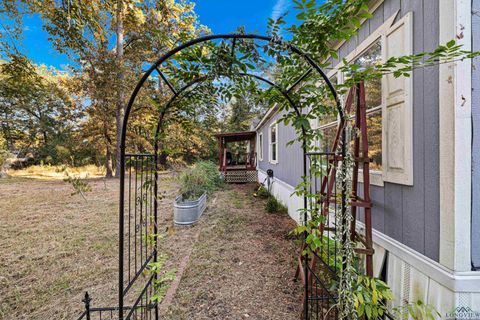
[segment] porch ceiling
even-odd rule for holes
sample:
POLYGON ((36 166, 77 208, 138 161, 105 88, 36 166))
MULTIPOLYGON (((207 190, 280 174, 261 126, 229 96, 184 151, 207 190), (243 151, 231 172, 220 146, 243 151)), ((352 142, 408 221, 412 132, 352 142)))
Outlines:
POLYGON ((255 131, 245 131, 245 132, 225 133, 220 134, 216 134, 215 136, 220 139, 220 138, 224 139, 225 142, 232 142, 250 140, 255 137, 256 133, 255 131))

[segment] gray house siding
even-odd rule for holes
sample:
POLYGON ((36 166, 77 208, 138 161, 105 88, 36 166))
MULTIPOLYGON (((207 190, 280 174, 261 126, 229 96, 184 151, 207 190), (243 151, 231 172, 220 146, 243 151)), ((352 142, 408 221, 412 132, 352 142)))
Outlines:
MULTIPOLYGON (((438 127, 439 123, 438 66, 425 69, 416 69, 413 74, 413 171, 414 180, 412 186, 399 185, 386 182, 383 187, 371 185, 371 193, 373 204, 372 212, 374 228, 400 242, 436 261, 439 259, 439 232, 440 228, 439 201, 439 136, 438 127)), ((339 51, 339 60, 347 55, 399 9, 398 19, 408 12, 413 12, 414 28, 414 53, 434 50, 439 44, 439 6, 438 1, 410 0, 386 0, 374 13, 374 17, 365 23, 359 31, 358 35, 342 46, 339 51)))
POLYGON ((269 120, 264 123, 258 132, 263 134, 263 161, 258 161, 258 167, 264 171, 272 168, 275 177, 287 183, 293 187, 296 187, 301 180, 303 173, 303 154, 301 146, 299 142, 295 142, 293 145, 287 146, 285 145, 290 141, 296 139, 297 135, 294 128, 290 125, 286 126, 282 123, 278 123, 278 164, 273 164, 269 162, 269 131, 270 125, 280 119, 285 112, 281 112, 273 115, 269 120))
MULTIPOLYGON (((476 58, 473 62, 472 69, 472 110, 473 128, 472 161, 472 263, 475 268, 480 268, 480 72, 479 68, 480 64, 480 58, 476 58)), ((480 1, 473 1, 472 6, 472 51, 480 51, 480 1)))
MULTIPOLYGON (((438 66, 425 69, 416 69, 413 74, 413 174, 414 178, 413 186, 386 183, 382 187, 371 185, 373 221, 374 228, 383 233, 434 260, 439 261, 440 201, 439 182, 439 76, 438 66)), ((408 12, 413 12, 414 28, 414 53, 433 50, 439 45, 439 1, 407 0, 386 0, 375 10, 373 18, 363 24, 357 35, 339 48, 339 60, 331 61, 333 67, 363 41, 386 20, 399 10, 398 19, 408 12)), ((261 170, 272 168, 278 178, 294 186, 298 183, 302 173, 302 153, 299 144, 285 148, 281 146, 296 136, 293 128, 279 127, 279 165, 268 164, 268 127, 272 119, 261 128, 264 135, 264 160, 258 164, 261 170)))

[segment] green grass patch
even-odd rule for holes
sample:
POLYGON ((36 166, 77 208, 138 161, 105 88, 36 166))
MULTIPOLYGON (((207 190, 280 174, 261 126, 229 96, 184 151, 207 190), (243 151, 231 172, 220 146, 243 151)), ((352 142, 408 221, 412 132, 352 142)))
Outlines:
POLYGON ((265 210, 270 213, 288 213, 288 209, 280 202, 273 196, 270 195, 267 200, 266 204, 265 205, 265 210))
POLYGON ((260 185, 260 186, 257 190, 255 194, 255 196, 259 197, 260 198, 266 199, 271 196, 270 195, 269 191, 262 185, 260 185))

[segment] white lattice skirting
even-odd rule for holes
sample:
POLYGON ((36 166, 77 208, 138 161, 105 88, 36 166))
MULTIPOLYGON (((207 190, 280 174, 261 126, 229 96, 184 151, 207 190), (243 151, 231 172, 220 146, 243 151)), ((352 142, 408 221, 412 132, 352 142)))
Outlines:
POLYGON ((257 182, 258 180, 258 176, 257 171, 237 170, 233 171, 228 171, 224 173, 225 178, 225 182, 230 183, 240 183, 257 182))

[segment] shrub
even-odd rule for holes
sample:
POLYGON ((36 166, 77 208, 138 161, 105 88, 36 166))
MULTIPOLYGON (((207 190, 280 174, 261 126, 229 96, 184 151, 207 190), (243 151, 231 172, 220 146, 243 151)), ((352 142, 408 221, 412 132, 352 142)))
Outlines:
POLYGON ((261 186, 257 189, 256 196, 257 196, 261 198, 267 199, 270 195, 270 194, 266 188, 263 185, 259 185, 261 186))
POLYGON ((366 319, 380 319, 387 310, 387 308, 383 301, 390 301, 393 299, 393 295, 387 284, 379 279, 366 276, 359 276, 356 283, 353 288, 355 299, 355 307, 359 318, 366 317, 366 319))
POLYGON ((200 161, 192 167, 187 169, 179 174, 180 191, 183 195, 185 199, 191 199, 199 197, 204 192, 211 193, 217 190, 222 186, 223 182, 216 164, 210 161, 200 161))
POLYGON ((272 213, 286 213, 288 212, 287 208, 274 197, 270 195, 267 200, 265 208, 267 212, 272 213))
POLYGON ((9 158, 13 157, 13 156, 9 151, 0 149, 0 172, 3 168, 3 167, 6 163, 9 158))

